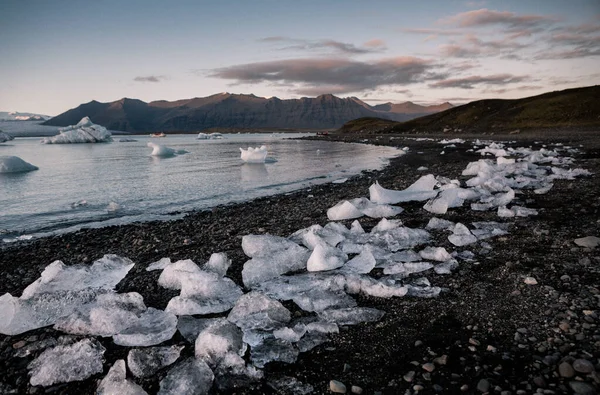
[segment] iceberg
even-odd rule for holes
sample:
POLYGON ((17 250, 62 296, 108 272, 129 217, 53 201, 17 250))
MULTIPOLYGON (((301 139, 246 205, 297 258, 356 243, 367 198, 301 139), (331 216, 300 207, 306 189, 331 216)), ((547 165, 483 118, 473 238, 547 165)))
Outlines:
POLYGON ((14 138, 14 137, 0 130, 0 143, 2 143, 13 140, 14 138))
POLYGON ((436 197, 439 191, 434 191, 434 188, 437 183, 437 181, 433 175, 429 174, 421 177, 414 183, 404 190, 391 190, 381 187, 378 182, 377 182, 369 187, 370 197, 371 202, 381 204, 394 204, 402 202, 415 201, 423 201, 436 197))
POLYGON ((112 395, 116 394, 123 395, 148 395, 140 386, 126 378, 126 368, 124 359, 120 359, 115 362, 105 377, 100 383, 96 391, 96 395, 112 395))
POLYGON ((178 150, 151 142, 147 142, 147 146, 153 149, 151 156, 160 157, 170 157, 187 153, 189 152, 185 150, 178 150))
POLYGON ((263 146, 254 148, 249 146, 248 149, 239 148, 241 153, 241 158, 244 162, 249 163, 265 163, 268 151, 267 152, 267 148, 264 144, 263 146))
POLYGON ((222 139, 224 138, 222 134, 217 132, 211 133, 209 134, 201 132, 197 135, 197 139, 201 140, 218 139, 222 139))
POLYGON ((34 360, 28 366, 31 375, 30 382, 31 386, 49 386, 58 383, 64 383, 84 380, 93 375, 103 371, 103 356, 105 349, 96 339, 84 339, 76 343, 69 345, 61 345, 44 351, 34 360))
POLYGON ((91 143, 112 142, 112 135, 105 127, 98 125, 92 123, 89 117, 83 117, 78 124, 59 129, 59 134, 55 136, 45 138, 40 141, 44 144, 57 144, 80 143, 91 143))
POLYGON ((40 169, 39 168, 31 164, 16 156, 0 156, 0 173, 19 173, 32 171, 40 169))

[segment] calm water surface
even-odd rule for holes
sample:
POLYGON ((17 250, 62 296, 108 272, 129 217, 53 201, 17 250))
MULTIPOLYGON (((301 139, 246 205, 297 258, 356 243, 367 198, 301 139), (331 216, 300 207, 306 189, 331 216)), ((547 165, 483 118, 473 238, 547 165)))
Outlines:
POLYGON ((221 204, 289 191, 346 177, 364 170, 380 168, 399 151, 394 148, 330 142, 290 140, 288 135, 230 135, 224 140, 196 140, 195 135, 174 135, 163 138, 151 138, 147 136, 131 136, 136 142, 119 142, 120 136, 114 136, 114 143, 47 145, 40 144, 39 138, 20 138, 0 145, 0 155, 15 155, 39 167, 38 171, 19 174, 0 174, 0 240, 9 241, 19 236, 24 237, 71 231, 84 227, 95 227, 158 219, 173 219, 172 213, 208 208, 221 204), (258 146, 267 145, 272 163, 260 164, 244 164, 240 159, 239 147, 258 146), (183 155, 167 158, 152 157, 146 143, 149 141, 190 152, 183 155), (87 203, 77 206, 83 199, 87 203))

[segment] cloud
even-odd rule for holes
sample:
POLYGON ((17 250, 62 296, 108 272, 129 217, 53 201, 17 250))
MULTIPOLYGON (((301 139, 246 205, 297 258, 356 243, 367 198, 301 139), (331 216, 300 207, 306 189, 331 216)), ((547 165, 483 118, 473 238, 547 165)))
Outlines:
POLYGON ((548 50, 540 51, 535 55, 535 59, 569 59, 591 57, 596 56, 600 56, 600 34, 596 34, 600 31, 600 27, 592 26, 588 24, 561 28, 557 29, 555 33, 550 35, 547 39, 549 46, 548 50))
POLYGON ((381 52, 386 49, 384 41, 379 39, 375 39, 368 41, 361 46, 329 39, 311 40, 300 39, 282 36, 272 36, 258 39, 259 42, 281 44, 280 50, 320 51, 335 51, 339 53, 350 55, 356 55, 381 52))
POLYGON ((498 74, 486 76, 472 76, 460 78, 448 79, 435 82, 428 86, 432 88, 451 88, 472 89, 479 85, 509 85, 507 84, 522 82, 531 80, 530 76, 518 76, 506 73, 502 74, 498 74))
POLYGON ((292 59, 262 62, 236 65, 228 67, 214 69, 209 72, 209 77, 231 80, 239 84, 246 84, 271 82, 299 84, 294 91, 299 94, 332 93, 345 93, 371 90, 381 86, 399 85, 445 78, 445 76, 434 72, 438 66, 427 60, 414 57, 395 57, 366 62, 340 58, 318 58, 292 59))
POLYGON ((404 33, 422 35, 427 35, 422 41, 428 41, 436 39, 440 37, 456 36, 464 34, 462 31, 445 29, 425 28, 401 28, 400 31, 404 33))
POLYGON ((461 41, 443 45, 439 47, 441 54, 448 57, 465 58, 471 58, 483 56, 490 57, 506 57, 519 58, 514 52, 528 47, 528 45, 515 41, 508 37, 498 40, 483 41, 473 34, 467 34, 461 41))
POLYGON ((151 75, 149 76, 138 76, 133 79, 134 81, 139 82, 150 82, 157 83, 168 78, 164 75, 151 75))
POLYGON ((524 15, 519 15, 515 13, 507 11, 500 11, 485 9, 475 10, 461 13, 451 16, 440 21, 442 23, 454 24, 461 27, 475 27, 496 26, 501 25, 511 30, 535 27, 542 25, 546 25, 557 21, 555 17, 534 14, 524 15))

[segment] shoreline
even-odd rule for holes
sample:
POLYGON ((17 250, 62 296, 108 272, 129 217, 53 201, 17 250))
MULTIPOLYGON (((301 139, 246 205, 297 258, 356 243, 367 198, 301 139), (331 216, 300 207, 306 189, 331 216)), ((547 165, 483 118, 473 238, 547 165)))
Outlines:
MULTIPOLYGON (((599 235, 600 155, 598 150, 600 137, 592 136, 572 167, 583 167, 595 174, 573 181, 558 180, 549 195, 527 196, 540 211, 540 216, 516 219, 509 235, 491 241, 493 248, 477 266, 461 266, 454 275, 432 277, 433 284, 447 289, 440 297, 432 299, 408 298, 381 299, 357 296, 359 306, 375 307, 387 312, 382 321, 349 327, 330 337, 330 342, 300 356, 295 364, 271 363, 265 370, 265 379, 259 386, 236 390, 236 394, 271 393, 266 381, 282 376, 292 376, 313 386, 316 393, 327 393, 330 379, 362 387, 366 393, 380 392, 394 394, 422 387, 419 393, 436 393, 441 386, 443 393, 480 392, 486 385, 489 392, 534 393, 538 387, 560 393, 571 391, 577 375, 582 383, 597 389, 600 379, 596 373, 576 373, 568 378, 558 371, 558 365, 581 358, 595 360, 593 372, 598 370, 600 332, 598 328, 600 251, 587 251, 573 244, 573 239, 589 235, 599 235), (427 372, 419 365, 444 355, 448 356, 446 364, 437 363, 434 371, 427 372), (523 283, 524 276, 534 276, 540 284, 531 287, 523 283)), ((214 252, 226 252, 234 262, 227 275, 240 285, 242 264, 248 259, 241 250, 241 235, 267 233, 284 237, 311 224, 327 224, 326 210, 342 200, 368 195, 368 187, 376 180, 388 189, 404 189, 423 174, 415 170, 420 166, 428 166, 427 173, 456 179, 468 163, 482 158, 479 154, 465 151, 470 145, 447 150, 445 155, 439 155, 444 145, 427 141, 404 140, 396 136, 354 135, 350 136, 330 135, 318 139, 358 142, 410 147, 409 154, 392 159, 384 169, 353 176, 344 184, 322 184, 292 192, 216 207, 209 211, 192 212, 180 220, 142 223, 89 230, 7 245, 0 248, 0 266, 4 274, 0 284, 0 293, 9 292, 17 296, 52 261, 59 259, 68 264, 91 262, 110 252, 132 259, 137 264, 117 288, 117 292, 140 291, 147 306, 163 309, 174 293, 157 286, 157 274, 143 270, 148 264, 166 256, 203 262, 214 252)), ((13 357, 15 343, 33 336, 55 336, 59 333, 47 327, 16 336, 0 336, 0 369, 8 372, 0 385, 8 385, 23 394, 30 390, 23 359, 13 357)), ((431 215, 424 215, 423 202, 401 203, 405 211, 397 217, 410 227, 423 227, 431 215)), ((450 210, 443 218, 454 221, 499 220, 494 212, 473 212, 464 207, 450 210)), ((55 386, 58 393, 94 393, 97 377, 84 381, 55 386)), ((102 339, 107 349, 105 371, 127 350, 102 339)), ((150 393, 156 392, 158 380, 154 378, 137 381, 150 393)), ((539 140, 535 135, 508 135, 505 139, 527 141, 539 140)), ((574 135, 549 136, 576 145, 582 142, 574 135)), ((360 221, 367 231, 379 221, 361 217, 360 221)), ((480 135, 481 139, 504 139, 498 135, 480 135)), ((448 246, 448 242, 436 237, 434 245, 448 246)), ((177 336, 168 344, 181 342, 177 336)), ((464 135, 443 135, 450 139, 464 135)))

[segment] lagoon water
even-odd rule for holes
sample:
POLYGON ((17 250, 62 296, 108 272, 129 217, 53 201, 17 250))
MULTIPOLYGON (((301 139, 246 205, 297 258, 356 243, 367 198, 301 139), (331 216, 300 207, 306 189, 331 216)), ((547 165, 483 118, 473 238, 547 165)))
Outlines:
POLYGON ((134 142, 118 142, 123 136, 113 136, 115 142, 102 144, 76 144, 48 145, 40 144, 40 138, 18 138, 0 146, 0 155, 15 155, 39 167, 37 171, 18 174, 0 174, 0 239, 7 242, 19 237, 24 238, 71 231, 84 227, 96 227, 159 219, 172 219, 184 212, 290 191, 356 174, 365 169, 378 169, 399 152, 394 148, 342 143, 289 139, 290 134, 240 134, 227 136, 222 140, 197 140, 195 135, 170 135, 164 138, 151 138, 147 136, 126 136, 138 140, 134 142), (264 164, 246 164, 241 161, 239 148, 264 145, 268 147, 268 156, 276 161, 264 164), (166 158, 150 157, 151 149, 145 145, 149 141, 177 149, 188 150, 187 154, 166 158))

